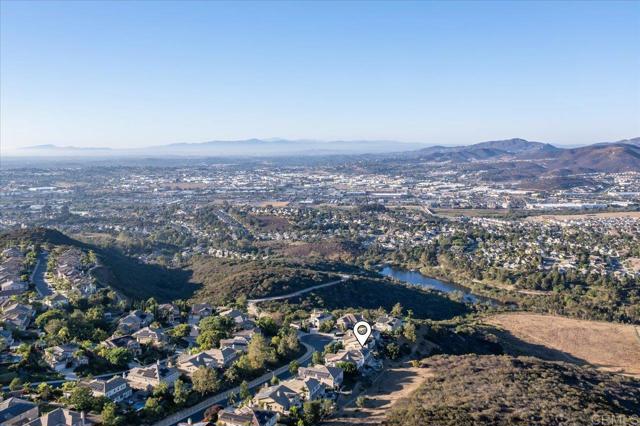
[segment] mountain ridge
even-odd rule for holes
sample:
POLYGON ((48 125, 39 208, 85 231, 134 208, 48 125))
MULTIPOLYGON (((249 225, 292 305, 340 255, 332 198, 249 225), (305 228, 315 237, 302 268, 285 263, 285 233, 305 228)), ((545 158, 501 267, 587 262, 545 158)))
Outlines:
POLYGON ((23 149, 52 157, 101 155, 116 157, 195 157, 229 157, 234 158, 335 156, 340 155, 370 155, 382 161, 388 159, 448 164, 484 163, 488 162, 503 163, 510 161, 528 161, 544 166, 549 173, 564 169, 580 173, 640 171, 640 136, 613 142, 604 142, 570 148, 519 138, 485 141, 467 145, 450 146, 417 144, 378 140, 322 141, 306 139, 293 140, 276 138, 268 139, 253 138, 237 140, 215 140, 203 142, 183 142, 139 148, 123 149, 99 148, 83 148, 50 144, 32 146, 23 149))

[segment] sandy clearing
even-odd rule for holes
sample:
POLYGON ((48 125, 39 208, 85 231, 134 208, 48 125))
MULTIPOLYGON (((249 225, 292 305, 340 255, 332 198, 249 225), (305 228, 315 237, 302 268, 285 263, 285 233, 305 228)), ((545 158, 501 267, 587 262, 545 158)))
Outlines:
POLYGON ((358 409, 355 405, 355 396, 350 400, 346 407, 337 413, 333 417, 322 423, 325 426, 342 426, 358 424, 365 425, 376 425, 381 424, 390 408, 398 401, 409 396, 429 377, 434 376, 429 368, 412 367, 407 361, 399 365, 394 365, 387 366, 370 388, 361 393, 367 400, 364 408, 358 409))
POLYGON ((590 364, 604 371, 617 372, 633 376, 640 377, 640 328, 633 325, 582 320, 549 315, 526 313, 507 313, 492 316, 486 321, 490 324, 498 326, 508 332, 501 336, 509 347, 515 351, 548 359, 590 364))

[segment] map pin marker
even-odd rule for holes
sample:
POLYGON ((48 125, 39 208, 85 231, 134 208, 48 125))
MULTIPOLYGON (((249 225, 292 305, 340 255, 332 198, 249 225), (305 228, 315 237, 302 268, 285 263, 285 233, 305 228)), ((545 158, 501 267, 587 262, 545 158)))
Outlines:
POLYGON ((355 325, 353 329, 354 334, 360 344, 364 347, 367 340, 371 333, 371 326, 367 322, 363 321, 358 321, 355 325))

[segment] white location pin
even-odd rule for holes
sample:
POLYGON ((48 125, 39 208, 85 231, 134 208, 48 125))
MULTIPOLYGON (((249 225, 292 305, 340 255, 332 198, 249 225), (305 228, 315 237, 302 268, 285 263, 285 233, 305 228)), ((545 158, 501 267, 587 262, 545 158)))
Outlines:
POLYGON ((367 340, 371 333, 371 327, 368 322, 362 321, 358 321, 355 325, 353 329, 354 334, 360 344, 364 347, 367 340))

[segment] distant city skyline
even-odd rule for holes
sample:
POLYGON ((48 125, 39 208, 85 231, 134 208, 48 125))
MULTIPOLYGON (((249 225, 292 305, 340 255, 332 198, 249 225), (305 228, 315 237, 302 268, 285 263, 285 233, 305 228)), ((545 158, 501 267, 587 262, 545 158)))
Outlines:
POLYGON ((2 1, 0 11, 0 148, 5 154, 27 146, 50 144, 81 147, 138 148, 164 144, 259 138, 334 140, 390 140, 413 143, 455 145, 518 137, 561 145, 588 144, 640 136, 640 2, 370 2, 311 3, 281 2, 26 2, 2 1))

